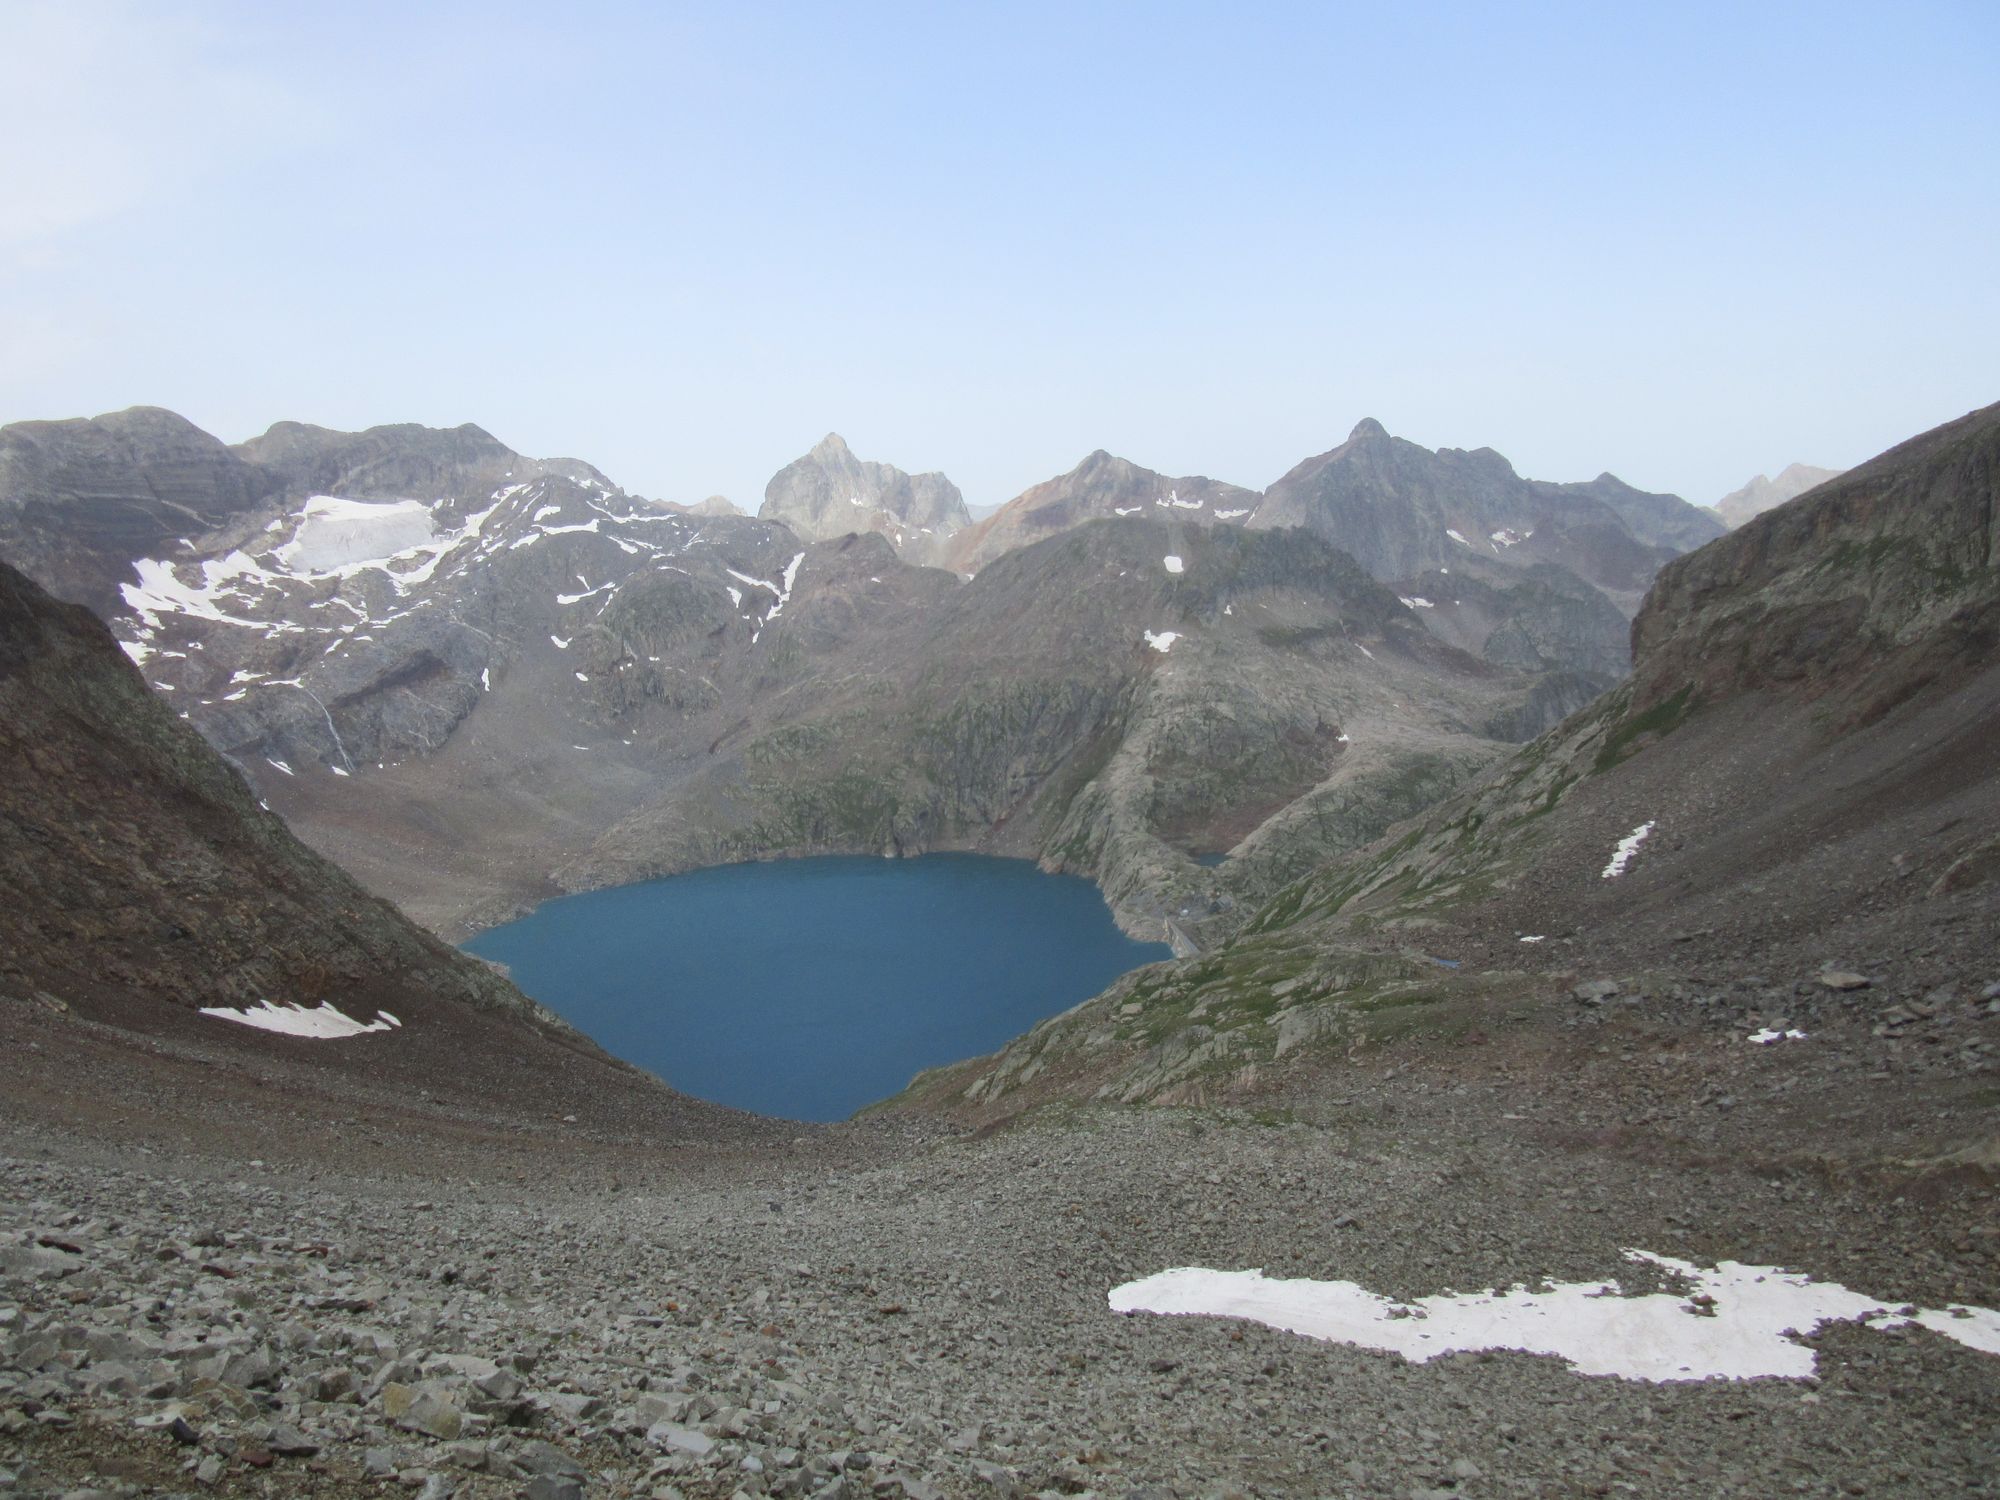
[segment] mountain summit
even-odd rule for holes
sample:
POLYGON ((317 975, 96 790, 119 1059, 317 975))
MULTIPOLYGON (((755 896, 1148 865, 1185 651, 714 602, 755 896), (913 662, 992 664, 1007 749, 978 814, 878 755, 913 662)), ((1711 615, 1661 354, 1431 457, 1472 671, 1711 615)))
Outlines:
POLYGON ((972 523, 960 490, 941 473, 910 474, 888 464, 857 459, 839 433, 829 433, 804 456, 785 467, 769 481, 758 518, 784 524, 805 542, 822 541, 864 531, 884 535, 904 560, 926 564, 940 560, 949 539, 972 523))
POLYGON ((1783 504, 1813 488, 1837 477, 1845 471, 1795 463, 1789 465, 1774 478, 1759 474, 1746 484, 1718 501, 1712 508, 1726 525, 1732 528, 1740 526, 1757 515, 1783 504))

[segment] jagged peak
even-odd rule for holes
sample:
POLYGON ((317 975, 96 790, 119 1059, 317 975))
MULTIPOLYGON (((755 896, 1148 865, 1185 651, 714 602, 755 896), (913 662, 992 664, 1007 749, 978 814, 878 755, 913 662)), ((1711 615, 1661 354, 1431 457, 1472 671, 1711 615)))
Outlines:
POLYGON ((851 450, 845 440, 839 433, 830 431, 810 450, 811 457, 820 458, 841 456, 852 457, 851 450))
POLYGON ((1379 421, 1371 417, 1364 417, 1353 428, 1347 441, 1351 443, 1367 439, 1387 439, 1390 435, 1379 421))

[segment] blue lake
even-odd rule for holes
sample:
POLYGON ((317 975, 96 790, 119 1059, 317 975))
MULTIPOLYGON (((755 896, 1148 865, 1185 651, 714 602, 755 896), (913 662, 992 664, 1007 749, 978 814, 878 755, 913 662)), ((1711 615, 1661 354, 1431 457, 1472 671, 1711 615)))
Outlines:
POLYGON ((1090 997, 1126 970, 1171 956, 1166 945, 1134 942, 1118 931, 1094 886, 1078 877, 1044 875, 1029 861, 941 853, 911 860, 829 857, 728 866, 550 901, 522 919, 480 934, 465 945, 471 953, 506 964, 518 986, 617 1055, 697 1097, 769 1115, 832 1121, 900 1090, 917 1071, 994 1050, 1040 1021, 1090 997))

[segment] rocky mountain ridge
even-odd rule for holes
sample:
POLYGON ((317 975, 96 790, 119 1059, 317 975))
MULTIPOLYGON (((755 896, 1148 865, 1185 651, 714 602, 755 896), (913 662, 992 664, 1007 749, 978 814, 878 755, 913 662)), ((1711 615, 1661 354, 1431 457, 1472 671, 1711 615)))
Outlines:
MULTIPOLYGON (((1491 1027, 1582 978, 1585 1003, 1634 994, 1667 1024, 1827 1031, 1851 1044, 1838 1088, 1881 1093, 1880 1046, 1920 1016, 1950 1020, 1990 977, 1981 939, 2000 913, 2000 476, 2000 406, 1937 428, 1665 568, 1638 617, 1634 678, 1360 851, 1337 857, 1272 897, 1230 941, 1194 964, 1146 971, 996 1055, 920 1082, 915 1099, 984 1120, 1050 1096, 1176 1101, 1254 1098, 1281 1064, 1397 1026, 1491 1027), (1799 981, 1746 981, 1747 995, 1730 1001, 1702 977, 1734 962, 1799 981), (1860 976, 1814 982, 1815 969, 1860 976), (1900 968, 1900 984, 1866 975, 1900 968)), ((1940 1072, 1942 1097, 1967 1102, 1989 1045, 1972 1035, 1964 1052, 1922 1054, 1940 1072)), ((1978 1111, 1959 1110, 1961 1135, 1936 1150, 1990 1150, 1978 1111)))
POLYGON ((945 565, 961 573, 973 573, 1001 554, 1092 520, 1142 516, 1171 523, 1200 524, 1243 522, 1253 513, 1260 498, 1255 492, 1200 476, 1168 477, 1097 449, 1066 474, 1033 487, 956 536, 945 554, 945 565))
MULTIPOLYGON (((1128 931, 1197 944, 1228 927, 1244 901, 1413 808, 1601 689, 1617 662, 1600 656, 1567 671, 1573 640, 1521 634, 1519 649, 1467 656, 1415 630, 1422 614, 1308 534, 1184 524, 1185 504, 1084 524, 1001 556, 969 584, 896 556, 890 537, 862 530, 812 544, 772 521, 695 515, 630 496, 585 464, 524 459, 475 428, 341 433, 284 423, 230 457, 265 474, 270 493, 214 530, 129 561, 114 621, 147 676, 317 846, 426 920, 458 933, 551 893, 735 859, 791 853, 980 848, 1027 855, 1098 878, 1128 931), (1190 858, 1240 845, 1240 858, 1214 874, 1190 858)), ((1107 458, 1084 468, 1148 486, 1153 478, 1107 458)), ((1555 610, 1593 608, 1582 585, 1555 610)))

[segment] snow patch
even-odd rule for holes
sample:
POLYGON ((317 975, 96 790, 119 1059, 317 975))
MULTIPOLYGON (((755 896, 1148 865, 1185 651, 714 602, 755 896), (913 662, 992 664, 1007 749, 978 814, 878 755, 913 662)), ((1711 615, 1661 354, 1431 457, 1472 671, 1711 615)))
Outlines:
POLYGON ((1406 608, 1415 609, 1429 609, 1435 607, 1432 601, 1420 596, 1407 597, 1398 595, 1400 601, 1406 608))
POLYGON ((1235 508, 1226 510, 1220 509, 1213 512, 1214 517, 1219 520, 1234 520, 1251 514, 1250 508, 1235 508))
POLYGON ((268 1000, 255 1008, 203 1007, 200 1014, 269 1031, 311 1039, 338 1039, 365 1033, 389 1031, 401 1026, 401 1021, 386 1011, 378 1010, 374 1022, 363 1024, 328 1003, 310 1009, 296 1004, 278 1005, 268 1000))
POLYGON ((1748 1036, 1747 1040, 1752 1044, 1768 1045, 1782 1039, 1806 1039, 1807 1033, 1798 1029, 1788 1029, 1781 1031, 1766 1027, 1748 1036))
POLYGON ((1399 1354, 1414 1364, 1449 1353, 1505 1349, 1555 1356, 1580 1374, 1659 1382, 1813 1377, 1816 1351, 1799 1341, 1828 1323, 1857 1322, 1874 1329, 1921 1325, 1980 1352, 2000 1355, 2000 1312, 1957 1305, 1941 1310, 1892 1311, 1901 1302, 1874 1298, 1775 1267, 1725 1261, 1711 1269, 1633 1248, 1625 1259, 1657 1267, 1693 1285, 1689 1293, 1622 1294, 1616 1281, 1561 1283, 1463 1295, 1448 1292, 1402 1304, 1348 1281, 1266 1279, 1260 1270, 1231 1272, 1192 1267, 1171 1270, 1114 1288, 1107 1297, 1112 1312, 1235 1317, 1311 1337, 1399 1354))
POLYGON ((1622 875, 1642 844, 1656 825, 1653 820, 1649 820, 1619 842, 1609 862, 1602 872, 1602 878, 1609 879, 1622 875))
POLYGON ((1525 944, 1532 944, 1542 942, 1546 940, 1545 935, 1525 935, 1518 938, 1518 942, 1525 944))
POLYGON ((295 775, 292 769, 286 762, 268 757, 266 762, 275 769, 288 776, 295 775))
POLYGON ((1114 507, 1114 514, 1119 517, 1123 517, 1143 512, 1144 506, 1132 506, 1130 507, 1114 507))
POLYGON ((1454 529, 1447 528, 1446 535, 1459 544, 1469 548, 1472 546, 1463 535, 1454 529))
POLYGON ((1177 555, 1169 554, 1164 557, 1163 562, 1165 569, 1169 574, 1178 575, 1184 573, 1185 567, 1183 559, 1177 555))
POLYGON ((1145 630, 1144 637, 1146 644, 1153 649, 1164 654, 1170 651, 1175 642, 1180 638, 1180 633, 1171 631, 1155 632, 1151 630, 1145 630))

